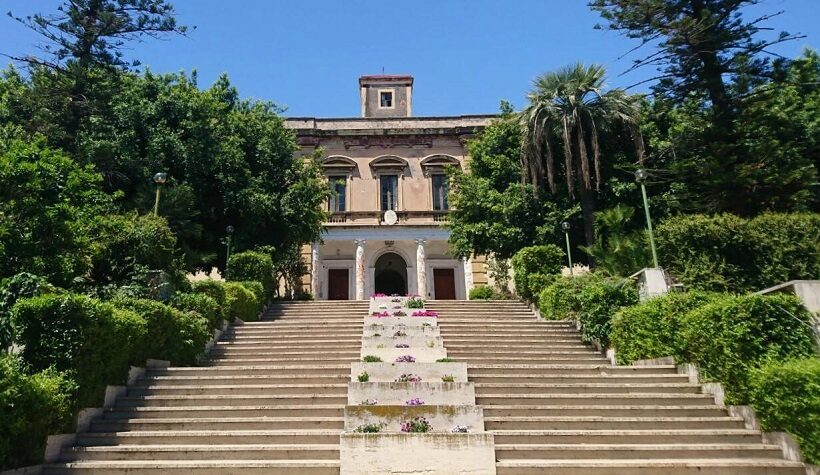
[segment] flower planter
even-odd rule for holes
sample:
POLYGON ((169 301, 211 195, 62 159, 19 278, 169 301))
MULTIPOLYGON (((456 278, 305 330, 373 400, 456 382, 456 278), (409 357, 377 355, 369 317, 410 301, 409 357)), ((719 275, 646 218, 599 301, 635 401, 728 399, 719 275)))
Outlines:
MULTIPOLYGON (((348 389, 348 405, 358 405, 362 400, 372 399, 379 400, 379 405, 387 405, 404 406, 407 401, 413 398, 421 398, 428 405, 475 405, 475 393, 474 384, 470 382, 456 382, 450 383, 427 381, 417 383, 375 382, 371 379, 368 383, 350 382, 348 389)), ((398 375, 397 374, 393 376, 394 380, 398 375)), ((418 374, 418 370, 413 372, 418 374)))
POLYGON ((483 410, 479 407, 472 405, 451 406, 429 405, 425 404, 420 406, 394 405, 379 405, 371 406, 353 405, 345 407, 345 432, 351 432, 360 425, 384 423, 381 433, 398 432, 402 422, 417 417, 424 417, 429 421, 432 427, 430 433, 448 433, 458 425, 468 426, 469 433, 484 431, 483 410))
POLYGON ((361 350, 361 357, 368 355, 372 355, 380 357, 383 362, 395 362, 396 358, 406 355, 409 355, 415 358, 415 362, 424 363, 432 363, 439 359, 447 357, 446 349, 442 347, 435 347, 431 348, 426 346, 419 346, 407 348, 397 348, 385 345, 382 349, 377 346, 373 347, 363 347, 361 350))
POLYGON ((392 382, 402 374, 412 373, 421 377, 423 382, 442 382, 442 376, 452 376, 455 382, 467 383, 467 363, 428 363, 424 362, 406 363, 385 362, 381 363, 366 363, 358 362, 351 365, 351 381, 356 382, 359 374, 366 371, 369 376, 369 382, 392 382))

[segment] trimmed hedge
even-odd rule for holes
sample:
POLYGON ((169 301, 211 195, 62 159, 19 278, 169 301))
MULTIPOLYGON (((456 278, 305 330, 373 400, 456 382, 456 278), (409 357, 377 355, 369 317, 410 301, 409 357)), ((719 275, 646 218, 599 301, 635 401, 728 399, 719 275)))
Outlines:
POLYGON ((240 281, 238 283, 253 293, 258 300, 264 305, 264 302, 267 300, 265 291, 261 283, 257 281, 240 281))
POLYGON ((204 293, 188 293, 176 292, 169 301, 170 306, 184 312, 195 312, 207 320, 209 328, 213 329, 219 327, 222 317, 219 304, 215 299, 204 293))
POLYGON ((786 431, 793 435, 800 444, 801 452, 806 462, 816 464, 820 463, 820 358, 813 357, 782 362, 774 362, 766 364, 752 373, 750 385, 750 401, 756 410, 763 429, 769 431, 786 431))
POLYGON ((639 300, 638 293, 633 282, 629 279, 613 278, 591 279, 582 287, 578 297, 579 309, 577 318, 581 325, 582 338, 586 341, 598 340, 605 348, 609 343, 609 338, 612 317, 616 312, 625 307, 637 304, 639 300))
POLYGON ((547 245, 533 246, 522 248, 512 257, 512 262, 516 292, 520 297, 528 301, 534 301, 544 287, 550 284, 561 271, 564 260, 564 252, 556 245, 549 244, 547 245))
POLYGON ((703 215, 683 215, 667 218, 656 229, 656 241, 662 263, 670 272, 690 288, 706 290, 742 292, 759 290, 793 279, 820 279, 820 248, 817 244, 817 237, 820 233, 820 213, 765 213, 750 219, 745 219, 729 214, 711 216, 703 215))
POLYGON ((11 309, 18 300, 48 293, 59 293, 61 290, 48 283, 45 279, 36 275, 29 273, 20 273, 11 277, 4 279, 0 283, 0 353, 10 346, 13 341, 14 337, 11 319, 11 309))
POLYGON ((72 396, 76 389, 76 385, 69 375, 52 369, 30 375, 26 374, 17 358, 10 355, 0 355, 0 407, 4 409, 0 413, 0 471, 40 463, 42 459, 48 434, 70 430, 73 415, 72 396))
POLYGON ((137 359, 141 362, 148 357, 170 361, 172 365, 193 365, 211 336, 206 319, 196 312, 183 312, 169 306, 156 301, 144 299, 131 299, 125 298, 113 302, 117 307, 127 309, 137 313, 147 322, 147 332, 143 352, 137 359))
POLYGON ((683 342, 680 336, 683 316, 688 312, 723 297, 722 294, 697 291, 682 293, 672 293, 650 299, 635 306, 624 308, 613 317, 610 339, 616 353, 619 364, 627 364, 637 360, 676 356, 681 363, 684 353, 683 342))
POLYGON ((491 287, 484 285, 478 285, 471 289, 469 293, 469 300, 491 300, 497 298, 496 293, 491 287))
POLYGON ((94 407, 102 403, 105 385, 124 383, 130 364, 143 363, 144 347, 149 325, 136 313, 84 296, 69 294, 65 295, 47 295, 20 300, 12 309, 12 320, 16 333, 17 342, 25 347, 20 355, 33 371, 43 371, 52 366, 59 371, 74 371, 79 386, 76 407, 94 407))
POLYGON ((243 321, 255 321, 259 319, 259 315, 263 307, 263 303, 256 294, 250 290, 244 285, 238 282, 225 282, 224 287, 226 294, 226 300, 225 305, 228 310, 229 320, 240 319, 243 321))
POLYGON ((226 292, 224 286, 226 282, 210 279, 206 279, 192 282, 192 292, 206 295, 214 299, 217 303, 219 307, 219 313, 222 319, 230 320, 229 309, 226 303, 226 292))
POLYGON ((270 255, 264 253, 252 251, 246 251, 230 256, 226 272, 226 280, 231 281, 255 281, 261 283, 264 290, 263 299, 264 301, 272 295, 274 288, 274 277, 275 269, 273 261, 270 255))
POLYGON ((550 320, 575 319, 580 308, 579 295, 582 288, 587 285, 593 280, 601 279, 597 274, 584 274, 576 277, 564 277, 556 278, 554 282, 542 290, 539 295, 539 307, 542 318, 550 320))

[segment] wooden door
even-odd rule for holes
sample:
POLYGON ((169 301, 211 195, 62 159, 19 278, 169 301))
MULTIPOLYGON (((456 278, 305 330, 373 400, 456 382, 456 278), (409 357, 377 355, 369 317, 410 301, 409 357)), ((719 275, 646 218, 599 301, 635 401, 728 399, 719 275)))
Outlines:
POLYGON ((349 300, 349 269, 328 269, 328 300, 349 300))
POLYGON ((454 269, 433 269, 434 279, 434 287, 435 291, 434 296, 436 300, 455 300, 456 298, 454 269))

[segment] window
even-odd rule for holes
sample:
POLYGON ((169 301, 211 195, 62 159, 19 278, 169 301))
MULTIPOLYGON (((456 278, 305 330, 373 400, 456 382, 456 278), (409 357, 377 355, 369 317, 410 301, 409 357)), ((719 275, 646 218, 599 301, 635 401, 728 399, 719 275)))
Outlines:
POLYGON ((381 209, 382 211, 393 210, 398 210, 398 175, 382 175, 380 178, 380 195, 381 209))
POLYGON ((393 108, 393 91, 379 91, 379 102, 381 108, 393 108))
POLYGON ((333 212, 342 212, 346 211, 346 176, 332 176, 328 178, 332 194, 328 200, 328 211, 333 212))
POLYGON ((449 186, 446 175, 440 174, 432 175, 433 206, 433 210, 449 210, 448 197, 449 186))

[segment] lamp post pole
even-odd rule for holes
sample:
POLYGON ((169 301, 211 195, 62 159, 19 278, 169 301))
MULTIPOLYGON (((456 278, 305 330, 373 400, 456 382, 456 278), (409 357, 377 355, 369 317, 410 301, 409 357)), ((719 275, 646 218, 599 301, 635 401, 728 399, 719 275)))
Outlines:
POLYGON ((167 179, 167 173, 162 172, 154 173, 153 180, 157 186, 156 191, 153 213, 156 216, 158 216, 158 211, 162 186, 166 183, 167 179))
POLYGON ((641 188, 649 238, 653 261, 654 267, 659 268, 657 253, 655 244, 652 224, 649 207, 649 203, 645 186, 645 182, 648 177, 648 173, 643 169, 638 169, 635 173, 636 180, 639 184, 641 188))
POLYGON ((568 261, 570 276, 574 276, 572 259, 571 254, 571 248, 570 244, 569 231, 572 228, 569 222, 564 221, 561 225, 563 231, 564 231, 566 243, 568 261))
POLYGON ((234 232, 234 228, 232 225, 228 225, 225 230, 227 235, 226 240, 226 263, 225 267, 226 275, 227 277, 227 274, 231 249, 231 243, 232 235, 234 232))

